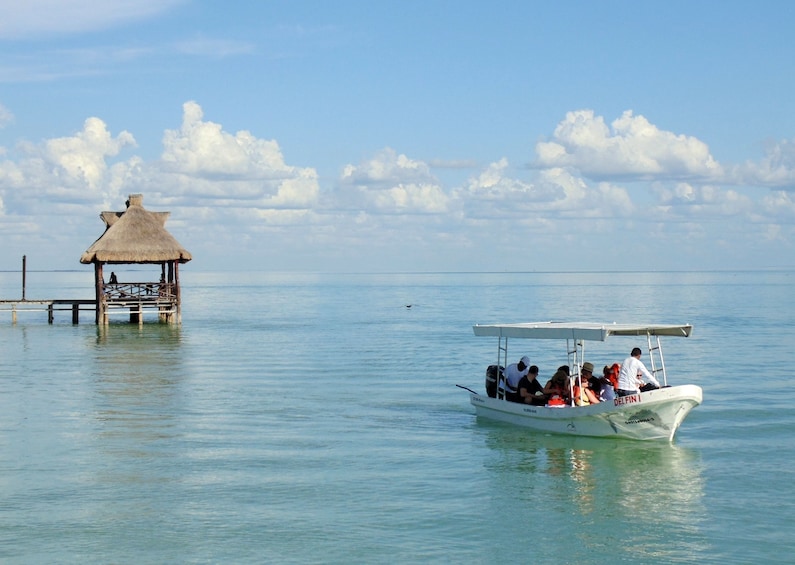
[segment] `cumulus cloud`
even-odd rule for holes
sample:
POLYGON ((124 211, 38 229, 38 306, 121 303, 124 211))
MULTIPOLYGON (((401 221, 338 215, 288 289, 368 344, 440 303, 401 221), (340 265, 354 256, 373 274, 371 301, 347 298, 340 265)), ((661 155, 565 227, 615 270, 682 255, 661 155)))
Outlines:
POLYGON ((607 217, 631 213, 633 208, 629 195, 623 188, 604 182, 593 185, 566 169, 558 167, 540 170, 532 182, 512 177, 509 173, 509 162, 504 158, 489 165, 472 177, 455 194, 469 218, 511 218, 531 223, 575 213, 583 217, 607 217))
POLYGON ((340 204, 381 214, 404 213, 441 213, 447 209, 449 197, 432 174, 427 163, 411 159, 389 148, 385 148, 369 160, 357 165, 350 164, 344 167, 340 180, 340 204))
POLYGON ((0 38, 18 38, 43 35, 76 33, 104 29, 153 17, 171 9, 185 0, 115 0, 111 2, 104 0, 0 0, 0 38))
POLYGON ((467 217, 480 219, 491 218, 517 218, 526 217, 528 213, 542 203, 552 202, 564 196, 562 190, 558 186, 533 184, 507 175, 509 163, 506 157, 491 163, 478 173, 469 178, 462 187, 453 191, 467 217))
POLYGON ((0 103, 0 129, 4 128, 7 125, 13 121, 14 117, 10 110, 7 109, 4 105, 0 103))
POLYGON ((747 162, 735 169, 735 180, 741 183, 783 188, 789 190, 795 190, 795 140, 783 140, 768 147, 765 156, 758 162, 747 162))
POLYGON ((19 158, 15 160, 10 159, 0 162, 0 190, 4 191, 7 201, 15 201, 23 210, 30 206, 41 206, 43 200, 55 203, 69 204, 75 202, 98 201, 104 202, 109 199, 111 187, 120 185, 117 178, 124 173, 127 166, 124 162, 109 164, 109 158, 117 156, 126 147, 134 147, 137 143, 129 132, 123 131, 114 137, 101 119, 93 117, 86 120, 82 129, 71 136, 50 139, 39 144, 23 143, 16 148, 19 158))
POLYGON ((239 225, 239 221, 263 221, 257 210, 310 210, 316 203, 319 189, 316 170, 287 165, 276 141, 259 139, 247 132, 228 133, 218 124, 203 120, 202 109, 194 101, 184 104, 183 126, 177 130, 165 130, 161 161, 147 162, 135 155, 122 160, 118 158, 125 149, 137 147, 134 137, 126 130, 114 136, 101 119, 93 117, 86 120, 81 130, 70 136, 49 139, 37 144, 26 142, 18 144, 11 158, 0 160, 0 194, 6 206, 21 214, 36 208, 44 215, 47 205, 100 205, 106 209, 115 209, 132 191, 148 194, 147 201, 194 207, 198 214, 203 207, 210 218, 221 208, 234 209, 226 219, 231 225, 239 225))
POLYGON ((762 201, 762 208, 765 214, 765 218, 771 218, 791 224, 795 221, 795 199, 792 192, 784 191, 773 191, 764 197, 762 201))
MULTIPOLYGON (((515 168, 503 157, 476 170, 469 161, 432 162, 414 158, 388 147, 357 164, 346 164, 333 187, 321 192, 316 169, 288 164, 277 140, 261 138, 249 131, 227 132, 221 124, 206 120, 200 105, 190 100, 183 105, 181 125, 164 131, 161 157, 153 161, 129 154, 137 145, 130 132, 113 133, 99 117, 88 118, 75 134, 34 142, 22 142, 0 154, 0 226, 6 242, 15 237, 28 243, 30 234, 51 223, 59 223, 59 246, 70 235, 64 224, 74 220, 72 231, 77 247, 89 242, 99 226, 83 218, 96 216, 98 210, 119 209, 129 193, 144 192, 147 208, 179 210, 168 224, 192 251, 227 257, 230 244, 254 254, 288 246, 293 254, 313 253, 333 269, 342 255, 358 266, 362 251, 377 259, 388 253, 411 255, 426 249, 430 265, 441 256, 471 257, 475 248, 487 256, 495 246, 523 254, 528 243, 552 260, 574 242, 596 251, 617 241, 646 246, 650 229, 660 241, 679 243, 681 249, 692 249, 689 237, 731 239, 728 226, 756 224, 758 240, 790 242, 795 216, 793 192, 781 188, 763 197, 748 187, 727 188, 705 145, 693 139, 664 132, 628 112, 611 126, 587 111, 571 113, 557 128, 551 142, 541 143, 535 169, 515 168), (457 167, 474 169, 468 178, 458 177, 449 186, 435 177, 457 167), (265 237, 279 246, 262 246, 265 237), (507 228, 513 231, 509 242, 503 235, 507 228)), ((736 168, 732 174, 785 185, 795 164, 793 143, 782 142, 771 147, 764 160, 736 168)), ((53 243, 42 236, 42 249, 53 243)))
POLYGON ((642 116, 635 116, 628 110, 609 127, 601 116, 595 116, 593 110, 580 110, 567 113, 566 117, 556 128, 550 141, 540 142, 536 145, 537 158, 534 165, 540 168, 563 167, 575 168, 587 177, 596 179, 617 178, 659 179, 664 178, 718 178, 722 173, 722 169, 712 156, 707 145, 694 137, 676 134, 659 129, 642 116))
POLYGON ((93 117, 86 120, 82 131, 78 132, 75 136, 51 139, 46 142, 42 154, 46 161, 53 166, 53 171, 58 175, 74 184, 83 184, 93 191, 100 188, 107 170, 106 157, 117 156, 123 147, 136 145, 135 139, 129 132, 124 131, 114 138, 109 132, 105 123, 98 118, 93 117))
POLYGON ((203 120, 203 110, 193 101, 183 104, 183 120, 180 129, 165 131, 160 167, 161 172, 169 177, 167 185, 173 187, 170 193, 213 198, 217 205, 240 205, 260 207, 286 208, 307 207, 316 201, 319 190, 316 171, 312 168, 303 168, 287 165, 276 140, 259 139, 246 130, 234 134, 224 131, 220 124, 203 120))
POLYGON ((752 200, 736 190, 730 189, 724 189, 714 185, 697 186, 690 183, 682 182, 669 185, 655 184, 652 189, 657 196, 659 205, 663 210, 683 216, 708 218, 721 216, 726 217, 738 216, 751 211, 754 205, 752 200))

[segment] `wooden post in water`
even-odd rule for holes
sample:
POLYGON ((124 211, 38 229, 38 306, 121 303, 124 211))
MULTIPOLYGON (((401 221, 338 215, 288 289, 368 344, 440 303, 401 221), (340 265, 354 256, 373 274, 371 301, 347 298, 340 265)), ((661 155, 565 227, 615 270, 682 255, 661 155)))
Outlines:
POLYGON ((176 310, 175 317, 171 319, 172 324, 174 322, 181 324, 181 297, 179 280, 179 276, 178 261, 173 261, 174 267, 174 276, 175 294, 176 310))
POLYGON ((95 323, 98 325, 107 323, 106 305, 104 299, 104 283, 102 263, 100 262, 94 262, 95 272, 95 298, 96 302, 95 319, 95 323))
POLYGON ((22 262, 22 301, 26 300, 26 255, 23 255, 22 262))

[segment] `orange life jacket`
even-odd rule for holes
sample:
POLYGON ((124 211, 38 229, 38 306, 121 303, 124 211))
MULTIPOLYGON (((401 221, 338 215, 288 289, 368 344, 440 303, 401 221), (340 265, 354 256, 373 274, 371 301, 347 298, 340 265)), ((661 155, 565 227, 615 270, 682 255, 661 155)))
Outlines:
POLYGON ((615 363, 610 367, 610 371, 607 376, 613 386, 614 390, 618 390, 618 379, 620 371, 621 366, 619 363, 615 363))

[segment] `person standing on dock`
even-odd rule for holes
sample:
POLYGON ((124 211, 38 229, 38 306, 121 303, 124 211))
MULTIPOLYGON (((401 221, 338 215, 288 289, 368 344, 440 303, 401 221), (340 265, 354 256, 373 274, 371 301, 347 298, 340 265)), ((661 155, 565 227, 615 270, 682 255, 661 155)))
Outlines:
POLYGON ((115 272, 111 272, 109 280, 109 284, 117 284, 118 282, 115 272))

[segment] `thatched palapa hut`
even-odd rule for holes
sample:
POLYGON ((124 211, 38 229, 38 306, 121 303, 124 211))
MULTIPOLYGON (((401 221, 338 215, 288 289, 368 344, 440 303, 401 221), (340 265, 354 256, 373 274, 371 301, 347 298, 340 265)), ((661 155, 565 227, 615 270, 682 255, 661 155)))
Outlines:
POLYGON ((84 264, 94 263, 95 269, 96 301, 96 324, 107 324, 110 312, 115 309, 129 309, 131 321, 142 322, 144 309, 156 308, 162 321, 181 322, 179 277, 178 264, 192 260, 191 255, 164 227, 170 212, 150 212, 142 207, 143 196, 139 194, 129 195, 126 211, 120 212, 102 212, 100 216, 106 225, 106 231, 81 255, 80 262, 84 264), (104 264, 160 264, 160 281, 121 282, 114 280, 104 283, 103 268, 104 264))

